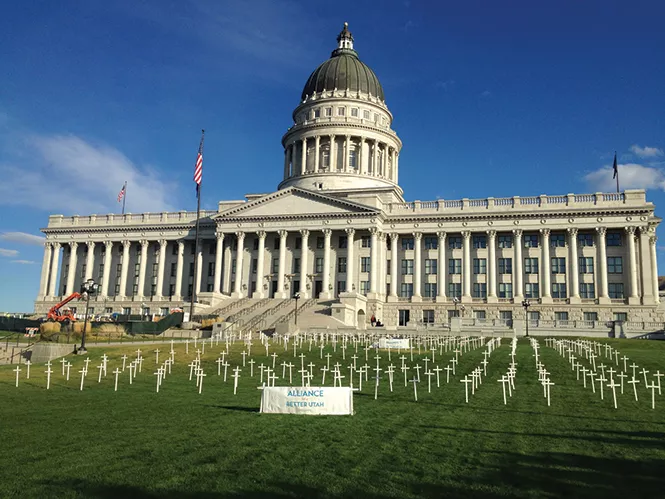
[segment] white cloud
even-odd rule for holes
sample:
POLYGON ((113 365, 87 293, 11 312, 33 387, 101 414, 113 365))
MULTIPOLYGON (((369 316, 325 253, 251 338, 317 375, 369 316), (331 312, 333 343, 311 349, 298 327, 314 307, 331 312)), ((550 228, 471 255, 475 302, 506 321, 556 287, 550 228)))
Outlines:
POLYGON ((16 250, 0 248, 0 256, 9 257, 13 257, 17 256, 19 252, 16 250))
POLYGON ((488 90, 484 90, 480 95, 481 98, 488 98, 492 95, 490 91, 488 90))
POLYGON ((652 158, 662 156, 664 155, 664 150, 655 147, 651 147, 645 146, 646 147, 641 147, 635 144, 630 147, 630 151, 636 155, 641 158, 652 158))
MULTIPOLYGON (((660 189, 665 190, 665 172, 660 169, 632 163, 618 165, 620 186, 621 189, 629 189, 633 188, 646 189, 660 189)), ((610 192, 616 190, 616 179, 613 178, 613 169, 610 165, 591 172, 584 176, 584 180, 588 183, 593 190, 601 192, 610 192)))
POLYGON ((24 244, 37 245, 41 246, 46 241, 44 237, 26 233, 22 232, 2 232, 0 235, 0 240, 10 241, 24 244))
POLYGON ((33 135, 24 139, 25 156, 31 163, 25 164, 25 159, 17 160, 17 164, 0 164, 0 171, 3 181, 0 185, 0 204, 27 205, 45 210, 51 213, 74 214, 100 214, 118 211, 117 195, 124 182, 128 182, 127 212, 155 212, 173 209, 171 203, 171 184, 161 179, 165 176, 147 167, 139 167, 116 149, 106 145, 92 144, 74 135, 59 135, 45 136, 33 135))
POLYGON ((31 265, 36 263, 36 262, 28 260, 12 260, 11 263, 22 264, 31 265))

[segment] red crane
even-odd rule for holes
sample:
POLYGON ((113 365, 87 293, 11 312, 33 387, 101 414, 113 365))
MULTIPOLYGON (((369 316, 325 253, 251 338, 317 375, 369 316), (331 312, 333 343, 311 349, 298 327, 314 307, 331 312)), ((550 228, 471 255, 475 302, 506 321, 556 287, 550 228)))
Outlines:
POLYGON ((81 293, 75 292, 70 295, 50 309, 47 314, 47 321, 65 322, 76 321, 75 317, 69 309, 66 309, 63 311, 60 310, 71 301, 75 299, 81 299, 81 293))

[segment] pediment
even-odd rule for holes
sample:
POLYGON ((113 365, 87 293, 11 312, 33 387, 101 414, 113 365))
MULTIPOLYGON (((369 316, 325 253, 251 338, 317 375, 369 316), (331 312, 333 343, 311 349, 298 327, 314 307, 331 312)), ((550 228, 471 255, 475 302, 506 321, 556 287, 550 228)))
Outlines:
POLYGON ((300 217, 304 218, 320 216, 367 215, 379 213, 376 209, 361 204, 295 187, 291 187, 268 195, 225 211, 213 217, 218 219, 233 218, 263 218, 300 217))

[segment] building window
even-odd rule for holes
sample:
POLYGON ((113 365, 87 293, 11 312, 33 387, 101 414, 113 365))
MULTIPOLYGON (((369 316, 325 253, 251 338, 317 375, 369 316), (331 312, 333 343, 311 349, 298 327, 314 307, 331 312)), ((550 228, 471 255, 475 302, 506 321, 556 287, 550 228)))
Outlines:
POLYGON ((538 274, 538 258, 525 258, 524 261, 524 273, 527 274, 538 274))
POLYGON ((258 251, 259 241, 259 240, 260 239, 257 238, 253 239, 253 249, 254 251, 258 251))
POLYGON ((129 307, 123 307, 122 310, 122 314, 125 315, 131 315, 131 308, 129 307))
POLYGON ((584 274, 593 274, 594 272, 593 257, 579 257, 579 273, 584 274))
POLYGON ((317 237, 316 242, 316 249, 324 249, 324 237, 317 237))
POLYGON ((433 324, 434 322, 434 310, 423 310, 422 313, 422 322, 426 324, 433 324))
POLYGON ((360 293, 364 295, 366 295, 369 293, 370 287, 370 281, 361 281, 360 284, 360 293))
POLYGON ((593 283, 579 283, 579 290, 580 298, 585 299, 595 299, 595 289, 593 283))
POLYGON ((565 274, 566 272, 565 257, 552 257, 551 260, 551 274, 565 274))
POLYGON ((448 293, 449 297, 454 298, 461 299, 461 283, 454 283, 450 282, 449 284, 448 282, 448 293))
POLYGON ((121 277, 122 267, 122 263, 121 265, 120 263, 116 265, 116 277, 119 278, 121 277))
POLYGON ((622 237, 621 233, 617 232, 608 232, 606 238, 606 244, 608 247, 611 246, 622 246, 622 237))
POLYGON ((613 299, 624 299, 624 287, 623 283, 608 283, 608 289, 609 297, 613 299))
POLYGON ((424 296, 430 298, 435 298, 437 294, 437 284, 435 283, 425 283, 424 286, 424 296))
POLYGON ((425 259, 425 274, 428 275, 432 275, 437 274, 437 260, 435 259, 425 259))
POLYGON ((176 277, 177 268, 177 264, 176 263, 172 263, 171 265, 170 274, 171 277, 176 277))
POLYGON ((550 237, 550 246, 553 247, 565 247, 565 234, 561 233, 557 233, 559 234, 552 234, 550 237))
POLYGON ((169 296, 172 297, 175 293, 175 284, 170 284, 169 287, 169 296))
POLYGON ((231 270, 232 274, 235 274, 236 272, 236 259, 234 258, 232 259, 231 270))
POLYGON ((358 117, 359 113, 359 109, 357 108, 352 108, 351 111, 351 116, 354 117, 358 117))
POLYGON ((461 274, 461 259, 449 259, 449 274, 461 274))
POLYGON ((337 289, 338 293, 342 293, 346 292, 346 281, 342 280, 337 282, 337 289))
POLYGON ((280 237, 278 236, 277 235, 274 239, 274 246, 273 244, 274 250, 279 250, 280 248, 280 237))
POLYGON ((498 294, 500 299, 501 298, 505 298, 509 299, 513 297, 512 283, 499 283, 498 287, 499 289, 498 294))
POLYGON ((401 238, 401 242, 402 250, 413 250, 414 248, 414 238, 404 237, 405 238, 401 238))
MULTIPOLYGON (((82 280, 85 279, 86 270, 87 268, 87 264, 83 263, 81 269, 81 278, 82 280)), ((136 264, 137 270, 140 264, 136 264)), ((138 274, 138 269, 137 271, 137 276, 138 274)))
POLYGON ((365 110, 363 112, 363 118, 366 119, 370 119, 370 112, 371 111, 365 110))
POLYGON ((323 257, 317 257, 315 260, 315 273, 322 273, 323 271, 323 257))
POLYGON ((338 260, 338 270, 336 270, 340 273, 346 273, 347 271, 347 258, 345 257, 339 257, 338 260))
POLYGON ((627 313, 625 312, 615 312, 614 315, 614 320, 617 321, 623 322, 627 322, 627 313))
POLYGON ((155 277, 157 275, 158 271, 158 265, 157 263, 153 263, 152 266, 152 276, 155 277))
POLYGON ((584 312, 583 317, 584 317, 584 321, 591 322, 595 322, 598 320, 598 316, 597 312, 584 312))
POLYGON ((332 107, 326 107, 324 111, 326 117, 331 117, 332 115, 332 107))
POLYGON ((472 296, 474 298, 479 298, 483 299, 487 297, 487 287, 486 283, 473 283, 472 296))
POLYGON ((498 247, 501 248, 512 248, 513 241, 512 236, 513 235, 499 235, 498 238, 498 247))
POLYGON ((400 297, 405 298, 411 298, 413 295, 413 284, 411 283, 401 283, 400 290, 400 297))
POLYGON ((462 247, 462 240, 461 236, 450 236, 448 239, 448 249, 461 249, 462 247))
POLYGON ((551 287, 552 287, 552 291, 551 289, 553 299, 554 298, 564 299, 567 297, 566 284, 564 283, 553 283, 551 287))
POLYGON ((313 113, 313 118, 320 118, 321 114, 320 108, 316 108, 313 113))
POLYGON ((257 273, 258 265, 258 259, 254 258, 251 262, 251 271, 254 275, 255 274, 257 273))
POLYGON ((607 260, 608 273, 613 274, 619 274, 623 273, 622 257, 608 257, 607 260))
POLYGON ((357 150, 353 149, 349 151, 349 167, 354 169, 358 168, 357 159, 357 150))
POLYGON ((194 272, 195 266, 194 262, 190 262, 189 271, 189 276, 192 277, 194 276, 194 272))
POLYGON ((579 246, 584 247, 592 247, 593 245, 593 235, 590 233, 579 233, 578 236, 578 242, 579 246))
POLYGON ((324 149, 321 153, 321 169, 323 170, 327 170, 330 166, 330 153, 328 149, 324 149))
POLYGON ((361 247, 364 248, 370 248, 371 246, 371 237, 369 236, 361 236, 361 247))
POLYGON ((338 241, 338 247, 341 249, 346 249, 348 246, 348 237, 343 235, 340 235, 338 241))
POLYGON ((366 273, 370 272, 371 265, 370 264, 370 257, 361 257, 361 272, 365 272, 366 273))
POLYGON ((279 270, 279 258, 273 258, 272 261, 272 266, 271 273, 276 274, 278 274, 279 270))
POLYGON ((556 311, 554 314, 555 320, 561 322, 570 320, 569 319, 568 312, 566 311, 556 311))
POLYGON ((529 248, 537 248, 538 246, 538 235, 536 234, 528 234, 524 235, 524 247, 529 248))
POLYGON ((215 270, 215 262, 209 262, 208 275, 210 277, 214 276, 215 270))
POLYGON ((473 261, 473 273, 476 274, 485 274, 487 273, 486 269, 486 265, 487 261, 485 258, 474 258, 473 261))
POLYGON ((343 107, 339 107, 337 111, 337 115, 340 116, 345 116, 345 108, 343 107))
MULTIPOLYGON (((138 284, 133 284, 132 289, 132 293, 133 295, 137 295, 138 293, 138 284)), ((191 285, 190 286, 191 288, 191 285)))
POLYGON ((526 283, 525 286, 525 298, 529 298, 534 299, 539 298, 539 284, 537 283, 526 283))
POLYGON ((434 236, 426 236, 428 237, 424 237, 424 245, 425 249, 430 250, 434 250, 438 249, 438 238, 434 236))
POLYGON ((487 239, 485 235, 474 235, 473 238, 473 248, 477 249, 481 249, 486 248, 487 244, 487 239))
POLYGON ((120 284, 116 284, 115 287, 115 293, 113 293, 117 296, 121 295, 120 294, 120 284))
POLYGON ((391 259, 387 260, 387 264, 386 268, 387 272, 387 275, 391 275, 391 259))
POLYGON ((402 270, 402 275, 413 275, 413 265, 414 261, 411 259, 403 259, 402 262, 401 266, 402 270))
POLYGON ((512 274, 512 258, 499 258, 498 261, 499 274, 512 274))
POLYGON ((475 310, 474 313, 475 319, 483 321, 486 320, 486 311, 484 310, 475 310))

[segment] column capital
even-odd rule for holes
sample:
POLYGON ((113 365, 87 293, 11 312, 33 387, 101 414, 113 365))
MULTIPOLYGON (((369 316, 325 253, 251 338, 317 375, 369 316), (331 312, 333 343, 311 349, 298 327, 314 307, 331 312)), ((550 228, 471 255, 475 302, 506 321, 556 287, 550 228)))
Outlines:
POLYGON ((552 231, 548 228, 542 228, 541 230, 540 228, 540 233, 545 237, 549 237, 551 232, 552 231))
POLYGON ((636 231, 636 227, 634 226, 626 226, 625 229, 626 233, 631 236, 635 236, 634 235, 636 231))
POLYGON ((246 233, 242 231, 236 231, 235 234, 238 240, 244 240, 246 233))
POLYGON ((256 234, 260 241, 261 240, 265 240, 265 239, 267 235, 266 231, 262 230, 260 230, 256 232, 256 234))
POLYGON ((489 230, 487 230, 487 235, 490 239, 494 239, 496 237, 497 233, 497 231, 493 229, 489 230))
POLYGON ((223 232, 217 232, 216 234, 216 238, 217 240, 221 240, 223 241, 225 237, 225 233, 223 232))
POLYGON ((184 250, 185 241, 181 239, 182 240, 178 240, 177 243, 179 248, 183 248, 184 250))
POLYGON ((650 235, 649 238, 649 242, 651 246, 655 246, 658 238, 654 235, 650 235))
POLYGON ((570 228, 567 229, 567 230, 570 236, 574 237, 577 236, 578 232, 578 228, 574 227, 570 228))
POLYGON ((384 232, 382 232, 378 234, 378 238, 382 241, 386 241, 387 239, 387 234, 384 232))
POLYGON ((416 241, 420 241, 422 238, 422 232, 415 232, 414 231, 413 236, 416 241))
POLYGON ((439 240, 445 240, 447 236, 447 232, 443 231, 439 231, 436 233, 439 240))
POLYGON ((306 144, 308 140, 308 137, 304 137, 300 140, 302 140, 303 144, 306 144))
POLYGON ((389 236, 391 240, 391 242, 393 241, 397 242, 399 238, 399 234, 394 232, 392 233, 390 233, 389 236))
POLYGON ((88 249, 94 249, 96 242, 94 241, 87 241, 86 243, 88 247, 88 249))
POLYGON ((124 248, 128 249, 131 245, 132 241, 128 240, 123 240, 122 242, 123 248, 124 248))
POLYGON ((332 229, 328 228, 326 228, 322 230, 323 233, 326 238, 330 238, 332 233, 332 229))
POLYGON ((160 250, 165 248, 167 246, 168 242, 168 240, 164 239, 160 239, 158 242, 160 246, 160 250))
POLYGON ((145 240, 140 240, 140 244, 142 247, 142 249, 146 249, 149 244, 149 241, 144 239, 145 240))
MULTIPOLYGON (((71 241, 67 244, 69 244, 71 251, 75 251, 77 248, 79 243, 75 241, 71 241)), ((50 247, 52 243, 48 242, 44 244, 46 245, 44 246, 50 247)))
POLYGON ((597 227, 596 230, 597 231, 599 235, 604 237, 606 235, 607 229, 606 227, 597 227))
POLYGON ((370 235, 375 235, 379 233, 379 232, 378 228, 374 227, 369 228, 370 235))
POLYGON ((349 237, 353 237, 355 234, 356 229, 354 228, 346 228, 345 231, 349 237))
POLYGON ((280 230, 279 229, 278 234, 280 237, 280 239, 286 239, 288 235, 288 231, 286 230, 280 230))
POLYGON ((107 250, 111 250, 113 246, 114 242, 115 241, 104 241, 104 244, 107 250))
POLYGON ((462 237, 466 240, 470 239, 471 235, 471 232, 469 231, 462 231, 461 233, 462 237))
POLYGON ((300 233, 302 238, 308 238, 310 234, 310 230, 306 229, 302 229, 298 231, 300 233))

